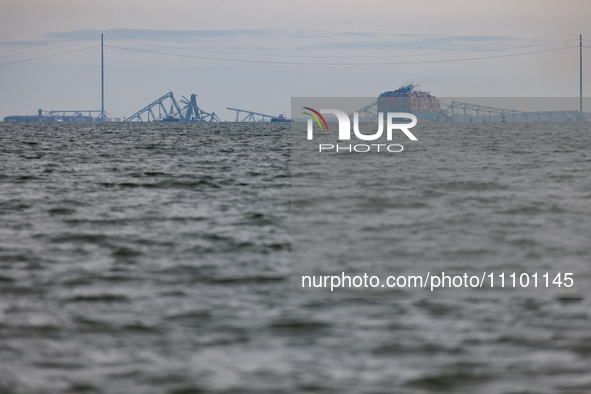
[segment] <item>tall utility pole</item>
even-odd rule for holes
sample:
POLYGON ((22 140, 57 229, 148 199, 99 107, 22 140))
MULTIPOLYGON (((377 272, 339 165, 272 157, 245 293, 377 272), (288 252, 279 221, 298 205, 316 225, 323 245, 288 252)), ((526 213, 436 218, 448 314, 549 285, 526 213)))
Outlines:
POLYGON ((580 120, 583 121, 583 113, 582 109, 583 105, 583 92, 582 71, 582 34, 580 34, 580 120))
POLYGON ((105 120, 106 119, 106 115, 104 109, 104 51, 103 38, 103 34, 101 34, 101 86, 101 111, 100 116, 101 120, 105 120))

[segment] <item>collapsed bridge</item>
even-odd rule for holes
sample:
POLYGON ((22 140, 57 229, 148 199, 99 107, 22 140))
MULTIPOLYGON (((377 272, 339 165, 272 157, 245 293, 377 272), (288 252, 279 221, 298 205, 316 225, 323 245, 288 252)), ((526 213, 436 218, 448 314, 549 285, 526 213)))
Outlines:
MULTIPOLYGON (((456 101, 453 101, 448 105, 441 103, 441 109, 437 115, 432 121, 449 122, 564 122, 583 121, 590 118, 589 113, 582 113, 577 110, 551 111, 523 111, 511 110, 456 101)), ((360 122, 378 122, 378 101, 377 101, 357 110, 360 122)), ((348 116, 353 119, 353 112, 348 116)), ((401 110, 400 112, 409 112, 401 110)))
POLYGON ((558 122, 581 121, 584 115, 580 112, 576 110, 556 111, 518 111, 454 101, 441 111, 442 115, 441 119, 445 121, 468 122, 504 122, 508 121, 515 122, 558 122))
POLYGON ((190 99, 186 99, 183 95, 180 101, 185 106, 181 107, 174 97, 173 92, 169 92, 132 115, 125 120, 127 122, 140 122, 144 121, 142 116, 146 116, 148 122, 221 122, 215 112, 209 113, 200 109, 196 101, 197 94, 192 94, 190 99))

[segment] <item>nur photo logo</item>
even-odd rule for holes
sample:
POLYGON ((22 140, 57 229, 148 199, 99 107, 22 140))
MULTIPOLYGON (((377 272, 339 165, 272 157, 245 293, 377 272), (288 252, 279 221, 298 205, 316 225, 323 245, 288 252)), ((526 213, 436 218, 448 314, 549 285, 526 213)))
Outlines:
MULTIPOLYGON (((331 114, 337 117, 338 123, 338 140, 346 141, 351 140, 351 122, 349 117, 345 112, 335 109, 320 109, 320 112, 309 107, 301 107, 311 112, 302 112, 312 118, 307 120, 307 140, 314 140, 314 120, 319 127, 321 131, 330 131, 327 122, 322 114, 331 114)), ((393 133, 394 130, 400 130, 411 140, 416 141, 417 139, 409 129, 417 125, 417 117, 411 113, 395 112, 388 112, 385 117, 386 119, 386 141, 392 141, 393 133), (410 119, 410 123, 404 121, 410 119)), ((371 151, 396 153, 403 151, 403 146, 399 144, 386 144, 382 143, 345 145, 323 143, 319 145, 319 152, 324 152, 331 151, 336 152, 345 151, 362 153, 371 151)), ((373 134, 362 134, 359 128, 359 116, 357 111, 353 115, 353 133, 356 138, 363 141, 375 141, 382 137, 384 132, 384 115, 382 112, 378 113, 378 130, 373 134)))

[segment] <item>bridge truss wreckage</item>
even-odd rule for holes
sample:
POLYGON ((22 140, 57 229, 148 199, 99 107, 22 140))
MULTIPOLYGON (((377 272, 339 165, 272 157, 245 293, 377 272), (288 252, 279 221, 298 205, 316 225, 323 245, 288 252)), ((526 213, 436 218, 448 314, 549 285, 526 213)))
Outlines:
MULTIPOLYGON (((354 112, 358 113, 360 122, 378 122, 377 101, 376 101, 354 112)), ((354 113, 349 114, 349 117, 352 121, 354 118, 354 113)))
POLYGON ((255 122, 257 121, 255 117, 255 116, 259 116, 261 117, 260 121, 264 122, 266 117, 267 118, 272 119, 277 117, 273 116, 241 109, 232 108, 228 107, 227 109, 229 110, 236 111, 236 118, 235 122, 255 122), (246 116, 241 120, 239 120, 240 112, 242 112, 246 114, 246 116))
POLYGON ((453 101, 451 104, 441 111, 443 121, 470 122, 564 122, 579 121, 581 118, 581 113, 575 110, 571 111, 522 111, 510 110, 492 107, 453 101))
MULTIPOLYGON (((442 108, 439 114, 433 121, 448 122, 565 122, 580 121, 584 117, 588 117, 586 113, 582 114, 578 111, 532 111, 528 112, 522 111, 502 109, 493 107, 453 101, 448 105, 442 104, 442 108)), ((358 113, 360 122, 378 122, 377 101, 376 101, 356 111, 358 113)), ((353 121, 354 112, 348 115, 353 121)))
POLYGON ((144 121, 142 117, 145 114, 148 122, 156 122, 160 121, 167 122, 221 122, 215 112, 209 113, 204 111, 199 108, 196 102, 196 95, 192 94, 189 100, 184 97, 179 101, 184 105, 181 109, 172 92, 169 92, 132 115, 124 121, 129 122, 140 122, 144 121), (156 110, 158 114, 156 117, 156 110))

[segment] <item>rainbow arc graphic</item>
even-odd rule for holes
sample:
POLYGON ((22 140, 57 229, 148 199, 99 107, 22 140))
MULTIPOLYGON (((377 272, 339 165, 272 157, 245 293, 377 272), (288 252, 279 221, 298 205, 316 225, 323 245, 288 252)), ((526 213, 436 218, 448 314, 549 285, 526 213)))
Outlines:
POLYGON ((303 108, 308 110, 314 113, 315 114, 313 114, 306 112, 302 112, 307 115, 308 115, 314 119, 318 124, 320 127, 322 131, 323 129, 322 123, 319 120, 321 119, 325 126, 327 131, 328 131, 328 127, 326 122, 323 116, 317 111, 311 108, 307 107, 303 107, 303 108), (316 114, 317 116, 313 115, 316 114))

